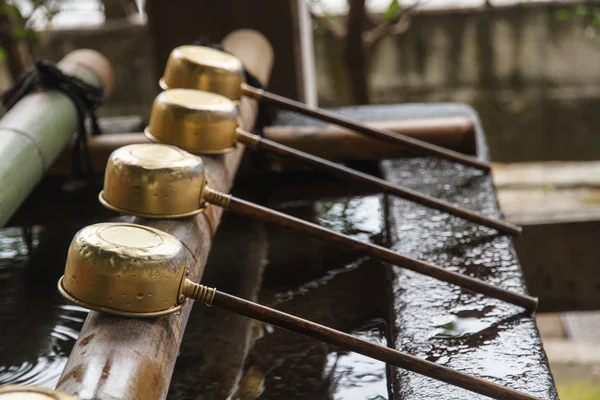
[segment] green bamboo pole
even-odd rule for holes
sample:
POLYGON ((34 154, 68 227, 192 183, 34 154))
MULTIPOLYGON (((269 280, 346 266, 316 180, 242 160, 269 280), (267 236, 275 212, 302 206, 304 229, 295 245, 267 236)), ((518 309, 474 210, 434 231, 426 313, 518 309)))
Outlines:
MULTIPOLYGON (((75 106, 68 96, 58 91, 41 91, 29 94, 14 105, 0 120, 0 227, 5 224, 41 179, 46 171, 68 143, 77 127, 77 114, 75 106)), ((77 50, 68 54, 58 63, 58 67, 64 72, 77 77, 89 84, 111 90, 111 72, 109 63, 101 54, 91 50, 77 50)))

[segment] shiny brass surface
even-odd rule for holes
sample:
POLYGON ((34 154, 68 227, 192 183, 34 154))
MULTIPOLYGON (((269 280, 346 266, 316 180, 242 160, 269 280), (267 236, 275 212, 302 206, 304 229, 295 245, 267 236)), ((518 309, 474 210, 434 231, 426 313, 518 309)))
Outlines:
POLYGON ((201 158, 175 147, 161 144, 144 143, 125 146, 114 151, 109 158, 105 173, 104 188, 99 197, 102 204, 108 208, 119 212, 151 218, 178 218, 193 215, 202 211, 200 196, 206 184, 204 166, 201 158))
POLYGON ((203 211, 210 203, 226 209, 231 196, 211 189, 206 185, 205 172, 201 158, 178 148, 161 144, 147 143, 124 146, 113 152, 109 158, 105 174, 104 189, 99 196, 101 204, 112 210, 128 214, 150 218, 178 218, 196 214, 203 211))
POLYGON ((219 94, 235 101, 239 100, 242 95, 241 87, 245 80, 243 66, 241 62, 236 56, 220 50, 202 46, 187 45, 176 48, 170 53, 164 74, 159 83, 163 90, 179 88, 202 90, 219 94))
POLYGON ((58 286, 62 295, 69 300, 89 309, 125 316, 152 317, 175 312, 183 306, 186 297, 181 297, 181 287, 185 279, 187 253, 181 242, 173 236, 159 230, 135 224, 119 223, 100 223, 83 228, 75 235, 68 252, 64 276, 60 280, 58 286))
POLYGON ((175 89, 162 92, 158 95, 153 103, 149 125, 145 130, 146 136, 151 140, 176 146, 190 152, 198 154, 221 154, 235 150, 237 141, 236 132, 238 125, 238 110, 235 103, 225 97, 213 93, 196 90, 175 89))
POLYGON ((0 387, 0 400, 76 400, 76 398, 71 396, 54 390, 31 386, 19 385, 8 385, 0 387))

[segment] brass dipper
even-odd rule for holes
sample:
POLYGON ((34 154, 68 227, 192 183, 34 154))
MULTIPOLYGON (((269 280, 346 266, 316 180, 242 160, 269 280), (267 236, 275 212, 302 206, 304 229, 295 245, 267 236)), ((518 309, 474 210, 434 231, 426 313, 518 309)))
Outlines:
POLYGON ((167 145, 147 143, 124 146, 114 151, 109 158, 105 173, 104 187, 99 196, 101 203, 108 208, 122 213, 152 218, 180 218, 200 213, 209 203, 242 215, 276 224, 348 249, 356 251, 455 285, 518 305, 530 311, 536 309, 537 299, 529 296, 509 291, 465 275, 435 266, 400 254, 386 248, 362 241, 330 230, 322 227, 217 191, 207 186, 204 166, 201 158, 176 147, 167 145))
POLYGON ((146 136, 154 141, 173 145, 196 154, 216 154, 233 151, 240 142, 252 149, 264 151, 295 160, 321 170, 337 178, 351 181, 370 186, 378 190, 407 199, 426 206, 497 230, 502 233, 517 234, 521 233, 521 228, 508 222, 492 218, 480 213, 459 207, 435 198, 338 164, 288 147, 241 129, 238 124, 239 114, 234 102, 223 96, 206 91, 183 89, 170 89, 158 95, 153 104, 149 125, 145 130, 146 136))
POLYGON ((245 81, 243 65, 237 57, 223 51, 203 46, 186 45, 175 48, 169 56, 163 77, 158 81, 163 90, 178 88, 196 89, 217 93, 237 102, 243 96, 247 96, 259 101, 265 101, 310 117, 326 121, 341 126, 370 137, 397 144, 401 144, 416 149, 421 153, 431 154, 443 158, 455 161, 487 172, 491 171, 491 163, 413 138, 386 130, 372 128, 331 112, 316 108, 310 108, 303 104, 249 85, 245 81))
POLYGON ((0 387, 0 400, 77 400, 76 398, 61 392, 54 390, 42 388, 34 386, 16 385, 8 385, 0 387))
POLYGON ((461 373, 454 370, 387 347, 371 343, 322 325, 218 291, 212 288, 193 282, 187 278, 186 251, 182 243, 175 237, 159 230, 139 225, 120 223, 102 223, 85 227, 75 235, 68 252, 64 276, 58 281, 58 289, 65 298, 79 305, 93 310, 131 317, 151 317, 172 313, 182 308, 188 298, 224 309, 361 354, 495 399, 536 400, 533 396, 478 378, 461 373))

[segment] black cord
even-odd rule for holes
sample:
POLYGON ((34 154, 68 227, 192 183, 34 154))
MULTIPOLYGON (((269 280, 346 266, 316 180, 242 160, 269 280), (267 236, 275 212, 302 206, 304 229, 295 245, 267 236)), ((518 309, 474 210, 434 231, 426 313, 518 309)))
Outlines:
MULTIPOLYGON (((262 133, 262 129, 266 126, 272 125, 276 118, 277 114, 277 108, 270 104, 259 101, 259 108, 257 113, 257 117, 254 128, 255 132, 259 132, 262 133)), ((245 82, 249 85, 261 89, 266 89, 259 79, 244 67, 245 82)), ((192 43, 194 45, 207 47, 216 49, 227 52, 221 44, 204 38, 200 38, 192 43)))
POLYGON ((72 156, 72 174, 77 178, 94 173, 87 141, 88 130, 85 122, 88 115, 92 124, 90 134, 95 136, 101 134, 96 115, 96 109, 100 105, 103 94, 103 89, 89 84, 75 77, 63 73, 53 62, 46 60, 36 62, 34 69, 20 77, 12 88, 3 93, 1 99, 2 103, 7 110, 11 108, 25 96, 34 91, 47 89, 60 91, 67 95, 72 101, 76 108, 78 119, 78 130, 72 156))

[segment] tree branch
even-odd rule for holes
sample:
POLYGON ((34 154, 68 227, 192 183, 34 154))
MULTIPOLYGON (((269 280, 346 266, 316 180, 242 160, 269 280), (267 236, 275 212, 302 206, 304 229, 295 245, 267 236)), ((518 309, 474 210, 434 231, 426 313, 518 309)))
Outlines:
POLYGON ((366 16, 365 4, 366 0, 348 0, 349 5, 348 20, 347 24, 348 28, 346 40, 346 62, 350 78, 350 82, 353 99, 355 104, 369 104, 368 75, 367 64, 365 54, 365 49, 362 37, 367 19, 366 16))
POLYGON ((342 41, 347 36, 347 32, 343 25, 335 22, 329 19, 325 16, 321 15, 317 13, 310 7, 308 7, 311 18, 317 23, 324 28, 331 37, 338 41, 342 41))
POLYGON ((378 44, 384 37, 392 35, 393 36, 404 33, 410 27, 411 23, 412 15, 418 6, 422 5, 422 1, 417 1, 416 3, 401 10, 396 17, 394 22, 383 21, 370 30, 365 32, 362 37, 363 38, 363 42, 366 48, 371 48, 378 44))

